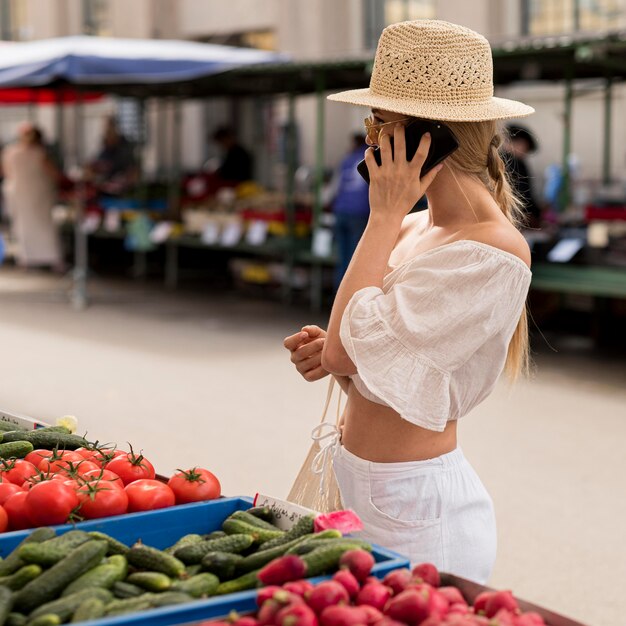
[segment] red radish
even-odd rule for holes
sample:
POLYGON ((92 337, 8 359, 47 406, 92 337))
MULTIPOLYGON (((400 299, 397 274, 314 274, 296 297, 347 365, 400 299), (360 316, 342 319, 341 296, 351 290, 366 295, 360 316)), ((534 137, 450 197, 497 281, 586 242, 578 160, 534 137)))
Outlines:
POLYGON ((449 606, 448 614, 459 614, 464 615, 469 612, 469 608, 467 604, 463 602, 463 603, 458 602, 456 603, 451 603, 450 608, 449 606))
POLYGON ((291 581, 298 580, 305 577, 306 573, 306 564, 301 558, 295 555, 287 555, 274 560, 260 570, 258 574, 258 578, 262 583, 267 585, 282 584, 291 581))
POLYGON ((440 584, 440 576, 436 566, 431 563, 421 563, 413 568, 412 572, 414 576, 421 578, 423 582, 425 582, 437 588, 440 584))
POLYGON ((352 600, 357 596, 360 588, 359 583, 352 573, 347 569, 343 569, 334 574, 333 580, 341 584, 345 588, 349 595, 352 600))
POLYGON ((342 604, 348 604, 350 600, 349 594, 341 584, 335 581, 327 581, 319 584, 305 596, 307 603, 316 614, 320 615, 327 607, 342 604))
POLYGON ((383 583, 391 589, 395 596, 405 590, 411 582, 413 577, 411 571, 408 569, 404 568, 395 570, 387 574, 383 579, 383 583))
POLYGON ((454 604, 459 603, 467 604, 464 598, 459 589, 453 586, 446 586, 444 587, 439 587, 438 592, 446 597, 450 604, 454 604))
POLYGON ((367 551, 359 549, 346 551, 342 556, 339 563, 340 567, 349 569, 350 571, 359 582, 364 582, 369 575, 375 563, 373 556, 367 551))
POLYGON ((258 621, 254 617, 250 616, 243 616, 238 618, 233 622, 233 626, 258 626, 258 621))
POLYGON ((501 609, 505 609, 508 611, 515 612, 519 608, 517 602, 509 589, 504 591, 498 591, 486 600, 485 610, 486 616, 490 618, 494 616, 501 609))
POLYGON ((367 615, 365 611, 362 607, 341 606, 332 606, 327 608, 323 611, 320 619, 322 626, 362 626, 367 623, 367 615))
POLYGON ((293 604, 285 607, 279 611, 276 617, 276 626, 318 626, 318 620, 313 610, 304 604, 293 604))
POLYGON ((360 606, 366 613, 366 624, 369 626, 377 623, 383 619, 383 615, 379 609, 369 605, 365 604, 360 606))
POLYGON ((306 580, 295 581, 289 582, 283 585, 283 589, 301 597, 305 597, 305 593, 306 594, 314 589, 314 585, 310 581, 306 580))
POLYGON ((420 626, 445 626, 448 622, 443 622, 441 617, 437 615, 432 615, 420 623, 420 626))
POLYGON ((275 623, 275 620, 278 613, 285 606, 272 598, 270 598, 264 602, 257 614, 257 620, 260 626, 267 626, 275 623))
POLYGON ((266 602, 264 601, 271 599, 278 590, 279 592, 282 588, 274 585, 261 588, 257 593, 256 602, 259 608, 266 602))
POLYGON ((535 612, 528 612, 517 616, 514 618, 514 622, 515 626, 546 626, 542 616, 535 612))
POLYGON ((491 617, 489 622, 490 626, 515 626, 514 614, 509 611, 505 609, 501 609, 492 617, 491 617))
POLYGON ((418 591, 414 589, 410 589, 400 593, 391 600, 385 610, 385 614, 393 619, 412 626, 419 624, 429 616, 430 610, 430 595, 427 590, 418 591))
POLYGON ((391 590, 386 586, 380 582, 370 583, 363 586, 357 595, 356 604, 359 605, 368 605, 382 611, 390 598, 391 598, 391 590))
POLYGON ((383 618, 375 623, 375 626, 405 626, 404 624, 393 619, 387 616, 383 616, 383 618))
POLYGON ((320 532, 325 530, 334 529, 341 531, 342 535, 360 531, 364 528, 362 521, 354 511, 348 510, 343 511, 336 511, 319 515, 314 519, 314 528, 315 532, 320 532))
POLYGON ((433 589, 430 595, 430 615, 436 615, 445 616, 449 609, 450 603, 444 595, 439 593, 437 589, 433 589))
POLYGON ((497 592, 491 591, 484 591, 479 594, 475 599, 473 605, 475 613, 485 612, 487 601, 497 592))

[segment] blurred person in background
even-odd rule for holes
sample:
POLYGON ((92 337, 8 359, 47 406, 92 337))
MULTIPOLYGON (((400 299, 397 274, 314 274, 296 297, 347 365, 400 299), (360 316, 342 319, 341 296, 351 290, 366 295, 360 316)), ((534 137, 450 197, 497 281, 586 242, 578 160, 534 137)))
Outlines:
POLYGON ((100 152, 88 169, 91 178, 100 193, 111 196, 121 196, 134 186, 138 179, 138 171, 133 152, 133 146, 120 131, 117 123, 114 117, 108 117, 105 122, 105 127, 100 152))
POLYGON ((333 210, 335 217, 335 240, 337 245, 338 259, 335 272, 335 290, 338 288, 350 262, 358 243, 362 236, 369 218, 369 187, 357 170, 357 165, 364 157, 364 153, 367 147, 364 133, 353 133, 352 138, 352 144, 349 152, 342 161, 335 178, 336 193, 333 204, 333 210))
POLYGON ((234 131, 230 126, 219 126, 212 135, 213 140, 220 148, 223 156, 215 173, 223 182, 232 183, 247 181, 253 179, 253 160, 250 154, 238 141, 234 131))
POLYGON ((58 232, 53 222, 51 213, 57 197, 57 184, 60 174, 50 158, 46 149, 41 131, 30 123, 26 123, 19 128, 17 141, 4 149, 2 155, 2 165, 4 177, 3 190, 5 209, 11 221, 11 232, 16 244, 16 258, 19 265, 25 267, 47 266, 57 271, 63 271, 61 246, 58 232))
POLYGON ((541 221, 541 209, 536 199, 533 187, 533 177, 527 162, 527 157, 538 149, 538 144, 530 131, 526 127, 510 124, 506 128, 508 137, 503 147, 504 155, 504 160, 511 186, 522 203, 522 207, 526 215, 526 226, 532 228, 539 228, 541 221))

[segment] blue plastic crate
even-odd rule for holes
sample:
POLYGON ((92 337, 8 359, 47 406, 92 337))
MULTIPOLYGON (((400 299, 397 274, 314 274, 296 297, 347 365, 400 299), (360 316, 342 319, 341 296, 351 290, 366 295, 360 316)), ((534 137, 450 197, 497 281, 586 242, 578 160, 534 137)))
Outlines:
MULTIPOLYGON (((168 547, 184 535, 192 533, 205 534, 219 529, 226 517, 238 510, 246 510, 252 506, 252 498, 234 497, 140 513, 136 513, 67 525, 52 527, 60 534, 75 528, 87 531, 103 532, 130 546, 140 538, 144 544, 161 549, 168 547)), ((223 616, 234 610, 241 613, 255 610, 256 591, 247 591, 240 593, 194 601, 187 604, 167 607, 115 617, 96 620, 82 623, 97 626, 171 626, 223 616)), ((376 562, 371 574, 381 578, 394 569, 410 566, 408 559, 394 552, 375 546, 372 552, 376 562)), ((0 555, 7 556, 31 531, 17 531, 0 535, 0 555)), ((329 576, 311 579, 313 583, 329 578, 329 576)))

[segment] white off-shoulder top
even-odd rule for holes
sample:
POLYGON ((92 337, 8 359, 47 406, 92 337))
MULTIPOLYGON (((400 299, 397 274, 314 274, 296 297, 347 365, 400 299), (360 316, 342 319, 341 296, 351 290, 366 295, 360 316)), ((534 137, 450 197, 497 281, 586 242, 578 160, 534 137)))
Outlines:
POLYGON ((531 279, 531 271, 521 259, 512 254, 489 245, 469 240, 459 240, 427 251, 396 267, 385 278, 383 288, 366 287, 353 295, 342 317, 340 336, 344 347, 358 371, 351 378, 357 389, 366 399, 392 408, 409 422, 434 431, 443 431, 447 422, 463 417, 491 393, 504 367, 509 344, 524 307, 531 279))

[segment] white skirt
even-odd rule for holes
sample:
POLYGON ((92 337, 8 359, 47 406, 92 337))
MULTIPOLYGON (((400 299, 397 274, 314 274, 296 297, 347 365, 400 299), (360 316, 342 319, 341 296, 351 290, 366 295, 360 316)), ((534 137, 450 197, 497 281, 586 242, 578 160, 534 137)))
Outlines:
POLYGON ((348 452, 343 446, 339 446, 333 461, 334 468, 344 507, 354 510, 362 520, 366 529, 358 536, 409 557, 412 565, 424 562, 434 563, 439 570, 467 578, 482 584, 489 578, 495 561, 497 540, 495 519, 492 500, 476 473, 464 456, 460 448, 439 457, 423 461, 391 463, 377 463, 364 460, 348 452))

